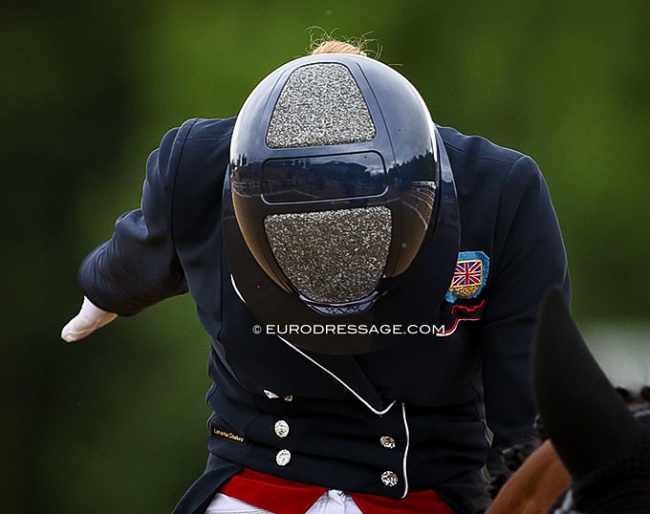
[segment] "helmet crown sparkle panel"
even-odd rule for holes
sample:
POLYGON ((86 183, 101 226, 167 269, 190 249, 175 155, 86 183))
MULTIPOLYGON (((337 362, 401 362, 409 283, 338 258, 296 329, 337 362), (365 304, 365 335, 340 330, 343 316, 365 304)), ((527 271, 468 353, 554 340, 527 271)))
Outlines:
POLYGON ((283 88, 270 120, 265 142, 271 148, 283 148, 316 146, 369 141, 375 136, 376 130, 364 99, 357 84, 346 67, 340 64, 322 63, 300 67, 292 73, 283 88))

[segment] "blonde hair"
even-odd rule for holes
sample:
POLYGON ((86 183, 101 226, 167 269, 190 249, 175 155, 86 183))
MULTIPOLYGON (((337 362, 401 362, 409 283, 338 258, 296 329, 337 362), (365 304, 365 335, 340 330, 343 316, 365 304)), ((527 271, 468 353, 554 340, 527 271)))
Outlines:
POLYGON ((347 53, 365 56, 367 55, 363 48, 359 45, 344 41, 334 40, 327 40, 319 43, 311 52, 312 55, 332 53, 347 53))
POLYGON ((309 27, 310 37, 309 53, 312 55, 334 53, 346 53, 360 55, 366 57, 378 58, 381 53, 381 47, 378 46, 376 40, 369 37, 369 33, 356 37, 335 38, 332 32, 328 33, 323 29, 319 27, 309 27), (368 48, 375 45, 378 48, 368 48))

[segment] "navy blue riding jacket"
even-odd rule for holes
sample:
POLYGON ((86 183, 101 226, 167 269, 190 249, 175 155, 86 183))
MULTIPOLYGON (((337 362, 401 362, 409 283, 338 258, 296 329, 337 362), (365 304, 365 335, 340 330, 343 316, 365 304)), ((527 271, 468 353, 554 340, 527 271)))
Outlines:
POLYGON ((485 505, 483 469, 490 454, 515 443, 531 428, 535 414, 530 383, 530 343, 538 305, 551 284, 562 284, 568 297, 569 283, 564 245, 545 181, 532 158, 477 137, 463 135, 451 128, 439 127, 452 167, 457 190, 461 227, 459 259, 450 289, 440 313, 441 325, 427 340, 410 341, 407 335, 402 343, 368 354, 347 357, 318 354, 291 346, 275 335, 255 334, 252 329, 258 322, 234 290, 222 248, 221 199, 234 119, 191 119, 167 134, 148 160, 141 207, 120 216, 111 239, 91 251, 78 272, 83 293, 97 306, 126 317, 168 297, 189 292, 196 304, 200 321, 212 340, 208 371, 213 383, 206 397, 211 410, 208 467, 179 502, 174 514, 202 514, 212 497, 231 476, 246 467, 287 479, 348 491, 358 491, 398 498, 413 490, 433 489, 459 513, 470 513, 485 505))

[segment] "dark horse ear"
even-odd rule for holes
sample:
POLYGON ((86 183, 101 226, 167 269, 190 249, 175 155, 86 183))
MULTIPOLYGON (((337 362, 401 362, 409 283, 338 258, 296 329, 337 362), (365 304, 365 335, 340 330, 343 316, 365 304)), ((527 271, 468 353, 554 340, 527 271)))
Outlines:
POLYGON ((533 382, 538 409, 544 421, 545 428, 566 467, 576 480, 614 460, 627 451, 637 442, 643 431, 639 424, 635 421, 619 394, 614 389, 585 344, 559 288, 553 288, 547 295, 541 307, 533 349, 533 382))

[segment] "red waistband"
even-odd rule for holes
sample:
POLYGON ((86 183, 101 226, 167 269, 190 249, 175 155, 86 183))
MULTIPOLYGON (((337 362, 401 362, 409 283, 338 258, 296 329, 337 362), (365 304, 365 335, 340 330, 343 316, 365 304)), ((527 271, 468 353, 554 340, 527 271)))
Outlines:
MULTIPOLYGON (((232 478, 222 487, 221 492, 228 495, 277 514, 303 514, 327 491, 325 487, 291 481, 246 468, 232 478)), ((424 512, 432 514, 456 514, 433 490, 412 491, 405 498, 395 499, 366 493, 350 492, 351 496, 364 514, 420 514, 424 512)))

